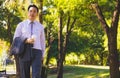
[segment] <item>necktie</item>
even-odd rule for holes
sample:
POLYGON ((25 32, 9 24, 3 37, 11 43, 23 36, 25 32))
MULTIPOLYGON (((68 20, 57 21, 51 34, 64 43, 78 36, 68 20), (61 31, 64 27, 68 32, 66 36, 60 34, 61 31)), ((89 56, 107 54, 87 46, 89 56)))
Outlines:
MULTIPOLYGON (((33 26, 34 22, 32 22, 30 23, 31 27, 31 38, 33 34, 33 26)), ((33 56, 32 55, 32 50, 33 44, 30 45, 31 49, 30 54, 30 58, 31 60, 33 56)))
POLYGON ((31 24, 31 37, 33 34, 33 26, 34 22, 29 23, 31 24))

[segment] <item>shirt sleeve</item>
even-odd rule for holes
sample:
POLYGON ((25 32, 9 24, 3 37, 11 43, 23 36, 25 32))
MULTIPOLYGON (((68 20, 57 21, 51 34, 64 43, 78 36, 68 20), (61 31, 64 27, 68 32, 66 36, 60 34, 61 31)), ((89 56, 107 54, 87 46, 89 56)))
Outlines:
POLYGON ((45 37, 44 28, 43 28, 41 33, 40 40, 42 51, 42 57, 44 57, 45 53, 45 37))
POLYGON ((13 39, 15 39, 17 37, 21 36, 22 32, 21 34, 21 24, 18 24, 15 31, 13 39))

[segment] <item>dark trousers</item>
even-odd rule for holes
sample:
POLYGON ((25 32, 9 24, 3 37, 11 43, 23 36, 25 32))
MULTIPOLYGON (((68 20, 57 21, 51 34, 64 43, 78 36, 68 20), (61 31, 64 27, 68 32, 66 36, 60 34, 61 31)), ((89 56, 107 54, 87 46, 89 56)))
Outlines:
POLYGON ((41 71, 42 63, 41 58, 42 60, 42 54, 41 50, 33 49, 31 54, 32 54, 31 60, 29 61, 20 61, 20 72, 21 78, 30 78, 30 67, 32 64, 32 78, 41 78, 41 71))

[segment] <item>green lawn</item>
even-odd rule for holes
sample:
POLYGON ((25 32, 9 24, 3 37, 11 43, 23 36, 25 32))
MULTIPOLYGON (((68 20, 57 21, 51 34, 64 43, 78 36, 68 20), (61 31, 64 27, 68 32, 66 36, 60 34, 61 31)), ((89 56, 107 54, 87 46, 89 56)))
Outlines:
MULTIPOLYGON (((105 66, 100 66, 86 65, 79 65, 77 66, 64 66, 64 77, 62 78, 109 78, 109 67, 105 66)), ((56 69, 54 68, 50 68, 48 76, 48 78, 56 78, 57 74, 56 76, 56 69)), ((12 67, 14 66, 9 66, 8 65, 7 70, 15 70, 15 68, 13 69, 12 67)), ((12 76, 11 76, 10 78, 17 78, 12 76)))
MULTIPOLYGON (((78 66, 65 66, 64 69, 64 78, 109 78, 109 71, 108 67, 102 66, 95 66, 85 65, 82 65, 78 66)), ((56 74, 50 74, 49 73, 48 78, 56 78, 56 74)))

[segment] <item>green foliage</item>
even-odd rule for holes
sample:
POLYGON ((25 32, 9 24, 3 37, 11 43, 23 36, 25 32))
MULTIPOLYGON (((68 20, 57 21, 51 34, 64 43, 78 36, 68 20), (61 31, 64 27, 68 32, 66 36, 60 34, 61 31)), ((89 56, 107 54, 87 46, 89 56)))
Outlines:
POLYGON ((57 64, 57 60, 55 58, 51 58, 49 63, 52 67, 53 64, 55 66, 57 64))
MULTIPOLYGON (((9 53, 9 48, 10 44, 8 42, 1 39, 0 40, 0 67, 3 63, 3 62, 7 56, 8 51, 9 53)), ((0 68, 2 68, 1 66, 0 68)))
MULTIPOLYGON (((107 1, 105 2, 101 0, 100 1, 94 0, 89 0, 91 1, 85 0, 66 0, 60 0, 62 1, 56 0, 49 0, 45 1, 45 6, 48 8, 45 11, 46 15, 44 16, 45 22, 46 20, 45 24, 48 29, 49 27, 51 31, 50 36, 55 39, 57 39, 57 34, 58 18, 62 11, 63 17, 63 33, 67 32, 66 31, 65 29, 67 21, 67 17, 70 15, 72 21, 75 18, 77 18, 77 21, 71 35, 69 39, 69 42, 67 48, 67 53, 69 56, 69 53, 74 52, 78 55, 76 57, 79 59, 80 54, 82 53, 86 59, 85 59, 79 62, 83 64, 97 64, 106 65, 106 61, 103 59, 107 59, 108 55, 107 51, 103 51, 105 50, 104 43, 103 44, 104 40, 103 35, 104 37, 104 35, 102 27, 101 27, 99 22, 93 11, 90 8, 90 3, 94 2, 98 2, 99 3, 105 7, 107 7, 108 6, 104 5, 108 3, 112 8, 114 3, 111 3, 107 1)), ((51 50, 55 52, 53 53, 57 55, 57 47, 56 48, 56 50, 51 50)), ((105 16, 108 16, 109 18, 110 13, 105 16)), ((51 45, 57 46, 55 43, 51 45)), ((54 47, 50 48, 52 49, 56 47, 54 47)), ((104 9, 105 8, 101 9, 104 10, 104 9)), ((108 10, 110 9, 108 8, 107 8, 108 10)), ((64 33, 63 36, 65 35, 64 33)), ((108 17, 107 19, 109 19, 108 17)), ((70 23, 72 23, 71 21, 70 23)), ((57 57, 56 55, 55 57, 57 57)), ((68 57, 67 55, 66 57, 68 57)), ((74 61, 74 58, 73 59, 74 61)))
POLYGON ((9 41, 8 32, 8 24, 9 24, 13 35, 16 26, 18 23, 19 22, 22 20, 15 14, 18 12, 16 7, 16 5, 17 7, 16 2, 13 1, 12 3, 10 0, 10 3, 6 2, 3 2, 1 6, 0 7, 1 8, 0 13, 0 17, 1 15, 0 19, 1 23, 0 21, 0 35, 1 33, 0 37, 1 39, 5 39, 5 40, 9 41), (9 19, 9 23, 8 21, 9 19))
POLYGON ((73 52, 71 53, 67 55, 66 54, 65 60, 65 64, 69 64, 67 65, 74 64, 79 64, 79 60, 77 54, 76 56, 75 52, 73 52))

